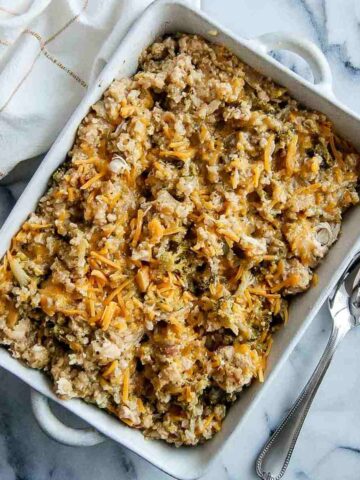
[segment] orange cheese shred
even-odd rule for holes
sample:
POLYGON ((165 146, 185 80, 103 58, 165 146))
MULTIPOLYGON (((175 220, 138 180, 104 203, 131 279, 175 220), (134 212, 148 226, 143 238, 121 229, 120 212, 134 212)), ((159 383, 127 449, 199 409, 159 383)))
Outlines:
POLYGON ((107 331, 110 325, 114 315, 117 308, 117 304, 114 302, 110 302, 105 308, 102 315, 101 320, 101 327, 103 331, 107 331))
POLYGON ((129 399, 129 381, 130 379, 129 370, 127 367, 124 372, 123 380, 122 397, 122 401, 125 403, 127 403, 129 399))
POLYGON ((109 377, 113 374, 116 369, 118 365, 118 360, 113 360, 103 372, 102 375, 104 378, 108 378, 109 377))
POLYGON ((105 304, 107 304, 111 302, 123 289, 132 282, 132 279, 127 279, 109 295, 106 299, 105 304))
POLYGON ((274 147, 274 141, 275 137, 272 133, 268 138, 265 146, 264 153, 264 168, 265 172, 269 173, 271 170, 271 162, 272 158, 271 158, 274 147))
POLYGON ((114 262, 100 254, 96 252, 92 251, 91 253, 90 251, 90 255, 98 260, 103 263, 114 268, 115 269, 121 270, 122 268, 122 266, 114 262))
POLYGON ((90 179, 81 186, 81 190, 85 190, 89 188, 91 186, 97 181, 105 175, 105 172, 101 172, 97 174, 90 179))
POLYGON ((143 210, 139 209, 137 213, 136 225, 132 241, 131 245, 133 246, 131 247, 136 247, 139 241, 141 234, 142 227, 144 214, 143 210))
POLYGON ((286 167, 286 172, 290 175, 292 175, 295 169, 296 155, 298 139, 298 135, 294 134, 291 139, 288 145, 288 147, 285 161, 286 167))

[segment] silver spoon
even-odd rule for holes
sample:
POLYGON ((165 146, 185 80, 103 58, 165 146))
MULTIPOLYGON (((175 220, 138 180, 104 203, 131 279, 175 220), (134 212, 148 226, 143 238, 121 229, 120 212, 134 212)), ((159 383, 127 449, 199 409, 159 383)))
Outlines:
POLYGON ((360 251, 351 262, 337 284, 328 301, 329 308, 333 322, 331 334, 322 356, 313 374, 296 401, 288 414, 284 419, 265 445, 256 462, 256 473, 262 480, 280 480, 284 475, 289 463, 302 427, 313 400, 332 359, 334 353, 341 341, 350 330, 360 324, 360 251))

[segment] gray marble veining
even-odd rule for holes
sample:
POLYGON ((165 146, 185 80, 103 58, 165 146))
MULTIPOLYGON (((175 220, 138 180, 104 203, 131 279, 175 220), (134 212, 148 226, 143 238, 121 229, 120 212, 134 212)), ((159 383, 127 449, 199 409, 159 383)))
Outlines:
MULTIPOLYGON (((47 438, 39 429, 30 411, 28 387, 6 372, 0 369, 0 480, 166 480, 167 476, 134 455, 110 441, 99 446, 88 448, 73 448, 62 446, 47 438)), ((338 97, 351 108, 360 114, 360 2, 356 0, 224 0, 202 0, 203 8, 237 33, 249 37, 276 30, 288 31, 316 42, 327 55, 334 77, 334 89, 338 97)), ((359 365, 360 331, 354 331, 346 339, 337 353, 317 396, 300 438, 286 477, 290 480, 358 480, 360 476, 360 418, 358 406, 360 401, 360 372, 359 365)), ((293 352, 267 395, 252 412, 242 431, 232 437, 218 460, 204 480, 255 480, 254 461, 259 450, 304 385, 321 354, 329 333, 330 324, 326 308, 323 308, 293 352)), ((34 171, 39 159, 33 159, 19 167, 0 182, 0 225, 3 221, 34 171)), ((305 78, 311 78, 309 67, 295 56, 285 52, 274 52, 274 56, 305 78)), ((57 410, 63 419, 74 426, 80 422, 65 412, 57 410)))

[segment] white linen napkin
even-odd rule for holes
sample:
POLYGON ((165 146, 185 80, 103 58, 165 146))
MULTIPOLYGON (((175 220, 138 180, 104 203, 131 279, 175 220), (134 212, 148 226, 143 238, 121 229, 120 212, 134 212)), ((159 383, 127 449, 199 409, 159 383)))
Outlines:
MULTIPOLYGON (((48 150, 53 141, 80 100, 132 23, 153 0, 0 0, 0 178, 7 174, 18 162, 35 156, 48 150)), ((200 0, 188 0, 191 4, 199 6, 200 0)))

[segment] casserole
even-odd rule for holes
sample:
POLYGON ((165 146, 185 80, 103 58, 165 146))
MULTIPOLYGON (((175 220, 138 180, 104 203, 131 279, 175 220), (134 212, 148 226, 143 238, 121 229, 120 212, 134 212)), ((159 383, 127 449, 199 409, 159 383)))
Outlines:
MULTIPOLYGON (((183 30, 208 37, 207 32, 214 28, 220 31, 220 27, 212 24, 203 16, 194 14, 190 9, 174 2, 163 2, 153 5, 135 25, 101 76, 97 84, 84 100, 76 111, 62 134, 45 160, 4 226, 0 253, 4 253, 10 239, 36 203, 45 188, 48 178, 54 170, 63 160, 72 143, 77 126, 91 104, 99 98, 114 76, 129 75, 135 71, 137 59, 142 49, 162 33, 183 30)), ((152 461, 155 465, 180 478, 193 478, 202 473, 209 461, 219 449, 239 421, 244 419, 248 406, 254 403, 264 389, 257 385, 247 392, 231 411, 222 431, 210 444, 192 450, 184 449, 174 450, 154 442, 146 442, 138 432, 129 431, 121 425, 115 424, 113 419, 98 411, 79 402, 67 402, 66 406, 87 420, 104 433, 152 461)), ((271 76, 287 86, 292 94, 308 106, 321 110, 334 120, 338 130, 356 144, 355 137, 356 124, 351 115, 339 108, 334 101, 331 105, 330 80, 329 69, 313 48, 304 43, 300 48, 295 42, 285 45, 307 53, 306 57, 311 59, 318 84, 314 87, 306 87, 306 82, 297 80, 293 74, 286 73, 285 69, 276 67, 274 62, 262 60, 261 52, 282 41, 281 37, 270 36, 257 41, 237 41, 229 35, 222 33, 215 40, 228 46, 242 59, 262 72, 271 76)), ((269 371, 273 376, 294 343, 308 324, 327 293, 325 288, 319 295, 320 289, 328 283, 330 276, 339 274, 340 270, 337 259, 343 256, 356 238, 356 230, 352 226, 357 219, 355 210, 344 223, 344 229, 349 235, 343 237, 328 257, 320 272, 321 281, 318 288, 293 303, 297 308, 287 329, 279 334, 269 365, 269 371)), ((15 361, 11 362, 2 350, 0 363, 20 376, 37 389, 48 395, 50 391, 43 377, 37 372, 30 372, 15 361)))

